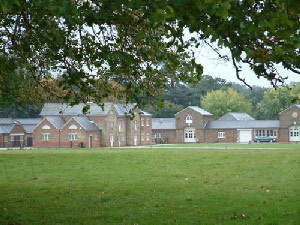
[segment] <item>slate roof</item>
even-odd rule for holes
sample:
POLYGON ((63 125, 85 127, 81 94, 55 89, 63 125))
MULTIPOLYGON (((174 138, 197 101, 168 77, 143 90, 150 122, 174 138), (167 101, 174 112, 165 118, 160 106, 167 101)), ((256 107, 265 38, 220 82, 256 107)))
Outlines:
POLYGON ((218 120, 216 121, 209 121, 204 128, 205 129, 249 129, 268 128, 279 128, 279 120, 243 120, 237 121, 239 120, 231 121, 226 121, 218 120))
POLYGON ((233 112, 235 113, 228 113, 219 118, 218 120, 227 121, 235 121, 233 120, 240 121, 247 120, 247 121, 251 120, 255 120, 255 119, 246 113, 242 112, 244 113, 239 113, 233 112))
POLYGON ((49 116, 45 117, 49 122, 59 130, 61 130, 61 128, 65 125, 65 121, 60 117, 56 116, 49 116))
MULTIPOLYGON (((84 115, 82 109, 83 111, 83 107, 87 104, 82 103, 78 103, 80 104, 73 106, 68 105, 70 104, 62 103, 45 103, 43 108, 40 114, 42 116, 60 116, 64 115, 71 116, 75 116, 84 115)), ((112 105, 112 103, 105 103, 103 108, 100 106, 94 103, 90 103, 89 105, 90 107, 89 112, 85 115, 107 115, 109 109, 112 105)))
POLYGON ((152 118, 152 129, 162 129, 171 130, 176 129, 176 123, 175 118, 152 118))
POLYGON ((141 111, 141 114, 146 116, 150 116, 153 115, 145 111, 141 111))
MULTIPOLYGON (((197 112, 203 115, 212 115, 212 114, 197 106, 188 106, 188 107, 180 111, 181 112, 182 111, 187 109, 188 108, 192 109, 197 112)), ((177 115, 179 112, 178 112, 174 115, 177 115)))
POLYGON ((13 119, 23 125, 36 125, 41 122, 41 119, 39 118, 22 118, 18 119, 13 119))
POLYGON ((119 104, 114 104, 116 111, 118 115, 123 116, 130 114, 130 110, 133 110, 136 104, 127 104, 117 103, 119 104))
POLYGON ((0 133, 3 134, 7 134, 11 132, 14 126, 14 124, 1 124, 0 127, 0 133))
POLYGON ((33 131, 37 124, 27 124, 23 125, 23 127, 27 134, 28 133, 33 133, 33 131))
POLYGON ((0 118, 0 122, 1 126, 3 124, 13 124, 14 123, 12 118, 0 118))
POLYGON ((91 121, 86 117, 73 117, 75 121, 76 121, 82 126, 84 130, 89 131, 99 131, 99 129, 93 121, 91 121))

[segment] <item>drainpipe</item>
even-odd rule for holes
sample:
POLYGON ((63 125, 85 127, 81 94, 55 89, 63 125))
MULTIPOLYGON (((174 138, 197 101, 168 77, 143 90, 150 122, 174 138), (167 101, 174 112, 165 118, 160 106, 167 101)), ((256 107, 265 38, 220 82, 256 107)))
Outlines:
MULTIPOLYGON (((140 133, 139 131, 140 135, 139 134, 140 137, 140 146, 142 146, 141 133, 141 120, 142 116, 140 113, 140 119, 139 123, 140 121, 139 125, 139 129, 140 133)), ((144 136, 144 138, 145 138, 145 137, 144 136)))
POLYGON ((59 144, 59 148, 61 148, 61 143, 60 142, 61 142, 60 138, 60 134, 61 130, 59 130, 59 144))

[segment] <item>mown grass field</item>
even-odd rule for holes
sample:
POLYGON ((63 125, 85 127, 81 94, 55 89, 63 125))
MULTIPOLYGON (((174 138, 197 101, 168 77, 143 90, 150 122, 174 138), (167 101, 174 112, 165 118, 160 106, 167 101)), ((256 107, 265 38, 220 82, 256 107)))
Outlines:
MULTIPOLYGON (((213 150, 209 149, 167 148, 163 147, 138 149, 104 149, 18 150, 0 151, 0 224, 114 224, 238 224, 295 225, 300 224, 300 149, 299 145, 260 144, 251 150, 244 149, 230 150, 229 148, 247 147, 250 145, 223 145, 225 149, 213 150)), ((190 145, 186 147, 204 147, 207 145, 190 145)), ((177 145, 173 147, 181 147, 185 145, 177 145)), ((214 144, 207 147, 214 148, 214 144)))

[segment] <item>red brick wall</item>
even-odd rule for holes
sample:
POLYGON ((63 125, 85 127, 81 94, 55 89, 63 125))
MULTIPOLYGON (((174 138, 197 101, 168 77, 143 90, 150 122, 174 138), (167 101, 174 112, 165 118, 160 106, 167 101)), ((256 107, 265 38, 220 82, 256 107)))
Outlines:
POLYGON ((33 134, 33 147, 36 148, 59 148, 60 138, 59 132, 49 121, 45 120, 44 120, 34 129, 33 134), (46 141, 42 140, 42 134, 45 133, 49 133, 50 135, 50 140, 46 141), (47 125, 46 124, 50 126, 50 130, 46 129, 46 130, 41 128, 45 125, 47 125))
POLYGON ((277 141, 278 142, 288 142, 289 140, 289 130, 286 128, 281 128, 278 130, 277 141))
POLYGON ((152 143, 152 116, 148 116, 142 115, 140 118, 140 141, 141 145, 151 145, 152 143), (144 135, 144 141, 141 139, 142 135, 144 135), (142 126, 142 119, 144 122, 144 126, 142 126), (147 139, 147 134, 149 137, 148 141, 147 139), (148 124, 147 126, 147 122, 148 120, 148 124))
POLYGON ((236 143, 237 141, 237 130, 235 129, 218 129, 214 130, 208 129, 210 130, 204 130, 204 138, 203 142, 212 143, 236 143), (218 132, 225 132, 225 138, 218 138, 218 132))
POLYGON ((89 148, 91 143, 91 147, 100 147, 101 141, 100 131, 88 131, 84 130, 78 122, 71 118, 63 128, 60 133, 60 139, 61 147, 70 148, 77 148, 81 146, 81 142, 87 148, 89 148), (77 134, 78 139, 76 140, 70 140, 70 134, 77 134), (78 129, 69 129, 71 125, 75 125, 78 129), (92 136, 92 142, 89 141, 90 136, 92 136), (95 135, 97 135, 97 140, 95 139, 95 135))
POLYGON ((172 130, 158 129, 159 130, 154 130, 153 129, 152 134, 155 135, 155 133, 162 133, 162 139, 168 144, 173 144, 178 143, 176 139, 176 130, 172 130))

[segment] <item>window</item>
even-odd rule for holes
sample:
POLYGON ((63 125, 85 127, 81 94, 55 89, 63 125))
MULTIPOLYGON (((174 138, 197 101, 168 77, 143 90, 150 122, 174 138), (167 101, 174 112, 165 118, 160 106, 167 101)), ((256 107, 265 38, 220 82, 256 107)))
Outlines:
POLYGON ((162 133, 155 133, 155 138, 158 138, 156 139, 161 138, 162 138, 162 133))
POLYGON ((192 138, 195 137, 195 134, 193 130, 189 130, 188 133, 188 138, 192 138))
POLYGON ((135 120, 134 123, 134 129, 137 130, 137 120, 135 120))
POLYGON ((141 126, 144 126, 144 118, 142 118, 141 121, 141 126))
POLYGON ((142 133, 141 137, 141 141, 144 141, 144 135, 142 133))
POLYGON ((218 138, 226 138, 225 132, 218 132, 218 138))
POLYGON ((149 126, 149 119, 146 119, 146 126, 149 126))
POLYGON ((69 138, 71 142, 72 141, 78 140, 78 136, 77 133, 72 133, 74 134, 69 134, 69 138))
POLYGON ((94 137, 95 141, 99 140, 98 139, 98 135, 96 133, 94 137))
POLYGON ((111 109, 110 114, 114 114, 114 111, 112 110, 111 109))
POLYGON ((68 128, 70 129, 74 129, 72 130, 77 129, 78 129, 76 125, 74 124, 73 124, 68 128))
POLYGON ((191 122, 192 124, 192 116, 191 115, 187 115, 186 119, 186 123, 190 124, 191 122))
POLYGON ((47 130, 51 129, 49 125, 47 124, 43 125, 42 128, 43 130, 47 130))
POLYGON ((123 141, 125 141, 125 136, 121 136, 121 141, 125 142, 123 141))
POLYGON ((123 131, 122 130, 122 120, 119 120, 119 132, 123 131))
POLYGON ((42 136, 42 140, 45 141, 49 141, 50 139, 50 134, 48 133, 43 133, 42 136))
POLYGON ((3 138, 4 143, 5 142, 8 142, 8 136, 5 135, 3 138))
POLYGON ((149 141, 149 133, 147 133, 146 136, 146 140, 149 141))
POLYGON ((110 128, 114 128, 114 122, 110 122, 110 128))

